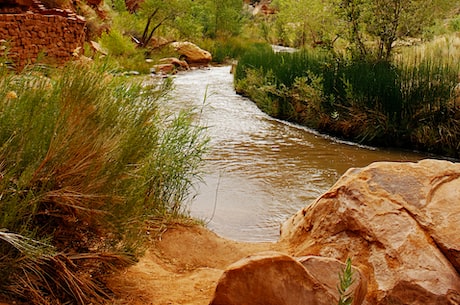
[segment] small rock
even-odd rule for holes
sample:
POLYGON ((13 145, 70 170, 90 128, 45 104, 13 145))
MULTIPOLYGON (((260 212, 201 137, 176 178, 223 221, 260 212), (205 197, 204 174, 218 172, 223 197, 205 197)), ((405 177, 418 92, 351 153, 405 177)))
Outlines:
POLYGON ((160 65, 155 65, 151 71, 152 73, 159 74, 175 74, 176 72, 176 67, 172 64, 158 64, 160 65))

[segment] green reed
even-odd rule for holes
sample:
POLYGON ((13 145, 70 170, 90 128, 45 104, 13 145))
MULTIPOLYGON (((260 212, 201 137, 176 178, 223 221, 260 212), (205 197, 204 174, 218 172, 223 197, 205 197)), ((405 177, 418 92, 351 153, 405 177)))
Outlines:
POLYGON ((459 157, 458 145, 460 136, 454 128, 443 125, 456 126, 459 111, 455 101, 459 99, 460 91, 456 88, 460 71, 458 61, 452 60, 453 56, 434 56, 435 52, 424 56, 408 56, 393 62, 367 60, 357 61, 320 50, 301 51, 294 53, 278 53, 265 49, 252 49, 241 58, 236 69, 235 82, 237 91, 250 97, 257 103, 270 110, 269 114, 285 119, 296 121, 332 134, 367 144, 399 146, 444 154, 454 157, 459 157), (315 92, 314 96, 305 96, 303 101, 299 101, 298 83, 302 84, 304 92, 315 92), (443 130, 443 135, 436 135, 435 130, 443 130))

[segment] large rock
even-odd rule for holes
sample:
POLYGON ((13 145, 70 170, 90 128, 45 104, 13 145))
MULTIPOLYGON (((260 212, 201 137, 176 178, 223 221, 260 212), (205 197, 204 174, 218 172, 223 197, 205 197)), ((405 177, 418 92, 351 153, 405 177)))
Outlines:
MULTIPOLYGON (((339 297, 337 286, 339 282, 338 274, 346 266, 337 260, 315 257, 305 257, 297 260, 287 255, 275 252, 263 252, 243 259, 229 266, 220 279, 217 286, 211 305, 241 305, 245 304, 256 305, 323 305, 337 304, 339 297)), ((353 305, 361 304, 366 292, 366 286, 361 273, 355 268, 353 273, 354 283, 350 288, 354 300, 353 305)))
POLYGON ((210 63, 212 59, 211 54, 207 51, 202 49, 196 45, 190 42, 175 42, 171 44, 180 55, 181 59, 183 59, 190 65, 206 65, 210 63))
POLYGON ((351 169, 326 193, 284 223, 281 230, 281 242, 287 243, 293 255, 319 255, 342 260, 349 256, 359 265, 369 278, 367 301, 371 304, 454 304, 451 299, 457 297, 460 290, 459 264, 460 240, 459 228, 460 220, 460 164, 446 161, 432 160, 424 160, 417 163, 399 163, 379 162, 362 169, 351 169))

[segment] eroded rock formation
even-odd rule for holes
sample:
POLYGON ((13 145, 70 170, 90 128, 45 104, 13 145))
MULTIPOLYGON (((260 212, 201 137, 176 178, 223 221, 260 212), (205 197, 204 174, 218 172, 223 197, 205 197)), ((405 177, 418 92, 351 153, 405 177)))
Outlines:
POLYGON ((348 257, 365 272, 369 282, 367 300, 368 304, 451 304, 460 290, 459 261, 460 245, 460 164, 437 160, 424 160, 417 163, 393 163, 385 162, 375 163, 363 169, 351 169, 327 192, 310 205, 304 208, 283 224, 281 232, 281 242, 286 243, 293 256, 315 255, 343 260, 348 257))
POLYGON ((83 49, 83 45, 85 40, 85 28, 86 22, 84 18, 68 10, 56 9, 47 9, 38 1, 17 0, 15 1, 8 1, 0 5, 0 37, 1 47, 0 56, 6 52, 9 59, 13 61, 16 67, 20 69, 28 64, 33 64, 40 57, 54 63, 61 64, 73 58, 77 51, 83 49))

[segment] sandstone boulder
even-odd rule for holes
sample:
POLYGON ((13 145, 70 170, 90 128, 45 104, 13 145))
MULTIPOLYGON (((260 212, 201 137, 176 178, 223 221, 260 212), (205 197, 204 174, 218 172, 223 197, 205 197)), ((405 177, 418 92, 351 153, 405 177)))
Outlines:
POLYGON ((152 72, 156 74, 174 74, 176 73, 176 69, 175 65, 171 64, 160 64, 154 66, 152 72))
MULTIPOLYGON (((297 260, 287 255, 275 252, 263 252, 243 259, 229 266, 218 282, 214 296, 210 305, 240 305, 244 304, 259 305, 323 305, 337 304, 339 299, 337 288, 339 280, 338 274, 345 265, 336 260, 310 257, 297 260), (320 272, 318 266, 328 273, 320 272)), ((355 281, 350 290, 355 297, 353 304, 360 304, 366 292, 361 273, 355 268, 354 277, 355 281)))
POLYGON ((175 42, 171 44, 180 55, 180 57, 184 59, 189 65, 207 65, 211 62, 212 58, 211 54, 207 51, 202 49, 196 45, 190 42, 175 42))
POLYGON ((460 236, 459 232, 460 216, 460 164, 437 160, 424 160, 417 163, 401 163, 379 162, 362 169, 351 169, 327 192, 310 205, 304 208, 283 224, 280 241, 287 243, 293 256, 318 255, 343 260, 350 255, 355 265, 359 265, 369 280, 367 300, 370 304, 453 304, 449 301, 460 292, 459 259, 460 236))
POLYGON ((168 58, 163 58, 159 60, 159 63, 162 64, 170 64, 174 65, 176 69, 181 70, 188 70, 189 68, 188 62, 172 57, 168 58))

